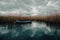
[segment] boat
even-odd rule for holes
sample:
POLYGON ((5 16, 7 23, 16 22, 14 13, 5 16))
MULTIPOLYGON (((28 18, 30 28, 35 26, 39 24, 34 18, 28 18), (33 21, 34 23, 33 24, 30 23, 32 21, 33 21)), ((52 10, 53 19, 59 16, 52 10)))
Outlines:
POLYGON ((32 23, 32 21, 16 21, 16 24, 25 24, 32 23))

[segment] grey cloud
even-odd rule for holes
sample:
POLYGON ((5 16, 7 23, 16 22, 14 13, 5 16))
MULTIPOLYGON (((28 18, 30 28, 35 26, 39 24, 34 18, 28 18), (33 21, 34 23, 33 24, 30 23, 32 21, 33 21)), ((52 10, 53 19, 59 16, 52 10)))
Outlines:
MULTIPOLYGON (((47 15, 48 15, 54 12, 55 12, 56 9, 59 13, 60 7, 60 0, 0 0, 1 4, 0 2, 1 6, 0 4, 0 11, 4 12, 3 11, 5 12, 8 11, 17 11, 17 9, 19 13, 20 11, 20 15, 22 13, 25 15, 32 15, 32 11, 35 10, 33 9, 35 7, 36 8, 34 9, 38 11, 37 13, 33 12, 38 15, 44 15, 42 14, 47 15), (20 8, 22 10, 19 10, 20 8), (2 4, 5 3, 7 4, 2 4), (50 2, 50 3, 49 4, 49 2, 50 2), (48 5, 48 6, 47 7, 47 5, 48 5), (40 6, 40 7, 39 8, 39 6, 40 6), (25 13, 25 11, 26 11, 26 12, 25 13), (33 7, 33 8, 32 8, 32 7, 33 7)), ((0 14, 4 14, 2 13, 0 13, 0 14)), ((7 14, 8 13, 6 13, 6 14, 7 14)))

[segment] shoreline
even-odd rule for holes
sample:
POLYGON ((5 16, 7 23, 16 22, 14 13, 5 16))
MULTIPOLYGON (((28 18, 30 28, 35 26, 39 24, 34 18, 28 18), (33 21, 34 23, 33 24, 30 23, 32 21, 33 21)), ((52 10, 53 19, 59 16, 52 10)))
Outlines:
POLYGON ((59 23, 60 23, 60 15, 58 16, 0 16, 0 23, 13 23, 17 21, 17 20, 20 21, 34 21, 47 22, 51 22, 56 23, 54 22, 59 23))

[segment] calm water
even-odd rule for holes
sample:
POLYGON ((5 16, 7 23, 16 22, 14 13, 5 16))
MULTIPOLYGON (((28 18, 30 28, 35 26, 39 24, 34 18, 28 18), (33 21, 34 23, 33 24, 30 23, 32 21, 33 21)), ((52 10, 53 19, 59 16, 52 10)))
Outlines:
POLYGON ((7 25, 9 24, 5 25, 0 25, 0 40, 59 40, 60 36, 60 29, 56 28, 52 26, 46 25, 46 23, 40 22, 33 22, 30 24, 17 24, 7 25))

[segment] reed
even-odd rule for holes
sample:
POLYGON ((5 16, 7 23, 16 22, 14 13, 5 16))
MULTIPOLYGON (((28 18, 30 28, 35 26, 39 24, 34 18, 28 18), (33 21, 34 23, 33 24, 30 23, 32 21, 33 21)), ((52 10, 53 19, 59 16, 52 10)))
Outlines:
POLYGON ((25 20, 38 21, 42 21, 55 22, 60 22, 60 15, 54 15, 52 16, 0 16, 0 23, 3 23, 1 22, 6 23, 13 23, 17 21, 17 20, 22 21, 20 20, 25 20))

